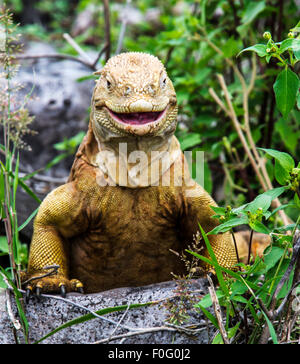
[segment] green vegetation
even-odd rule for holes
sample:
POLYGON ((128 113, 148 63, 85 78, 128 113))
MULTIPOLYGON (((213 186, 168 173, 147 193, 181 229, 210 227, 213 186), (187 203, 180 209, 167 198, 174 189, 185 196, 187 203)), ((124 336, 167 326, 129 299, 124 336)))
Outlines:
MULTIPOLYGON (((295 1, 269 0, 254 1, 192 0, 181 1, 137 0, 134 4, 141 19, 135 23, 122 21, 123 10, 118 7, 119 1, 110 1, 110 17, 104 15, 102 2, 94 0, 65 1, 61 0, 47 0, 32 2, 38 22, 30 21, 23 23, 25 8, 22 0, 5 1, 20 24, 17 30, 8 11, 2 10, 0 16, 0 54, 3 67, 3 84, 0 95, 1 121, 4 133, 0 178, 1 216, 5 226, 6 237, 0 237, 0 255, 9 255, 10 268, 1 268, 0 286, 13 286, 25 340, 27 340, 28 326, 22 306, 22 296, 20 292, 20 272, 27 264, 27 247, 19 241, 19 231, 36 216, 34 210, 22 226, 18 225, 16 209, 16 188, 22 188, 33 198, 40 201, 24 182, 33 175, 18 178, 19 157, 18 150, 22 145, 22 135, 29 131, 28 126, 32 120, 26 109, 26 100, 12 111, 11 105, 18 88, 11 82, 18 67, 14 61, 17 41, 16 34, 21 32, 26 38, 56 44, 61 55, 77 56, 76 50, 62 38, 64 33, 70 33, 83 52, 92 51, 101 52, 99 61, 90 68, 101 68, 107 58, 118 50, 147 52, 157 55, 164 63, 176 89, 179 107, 179 122, 176 134, 184 150, 205 150, 205 188, 218 197, 219 208, 213 208, 221 224, 208 234, 228 231, 245 224, 253 231, 269 234, 273 240, 262 258, 249 256, 247 264, 239 263, 234 272, 218 266, 206 234, 201 232, 211 254, 210 259, 201 256, 201 252, 189 250, 189 254, 213 266, 218 279, 218 289, 210 283, 210 294, 195 304, 195 309, 201 310, 219 331, 213 343, 267 343, 270 338, 273 343, 297 342, 299 335, 294 301, 299 294, 300 268, 300 238, 298 233, 300 218, 300 95, 299 88, 300 32, 299 11, 295 1), (74 20, 85 13, 88 18, 88 26, 76 29, 74 20), (215 312, 218 305, 222 307, 225 319, 224 323, 207 308, 213 305, 215 312), (150 20, 149 9, 156 10, 155 17, 150 20)), ((56 145, 55 149, 64 153, 44 168, 51 168, 57 161, 75 151, 83 137, 81 133, 56 145)), ((186 319, 183 311, 180 317, 186 319)))

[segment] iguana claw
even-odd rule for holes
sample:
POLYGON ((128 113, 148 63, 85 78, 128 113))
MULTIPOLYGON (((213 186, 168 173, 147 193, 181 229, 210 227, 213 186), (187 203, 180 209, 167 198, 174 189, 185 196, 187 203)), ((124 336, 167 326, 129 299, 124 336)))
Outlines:
POLYGON ((61 275, 56 274, 51 276, 43 276, 39 273, 40 274, 35 274, 28 277, 22 276, 23 285, 25 289, 25 302, 27 303, 33 294, 39 299, 42 293, 60 293, 61 297, 65 297, 67 292, 76 292, 83 293, 83 285, 79 280, 75 279, 70 280, 65 277, 61 275))
POLYGON ((66 289, 65 285, 61 284, 60 287, 60 292, 62 297, 65 298, 66 294, 66 289))

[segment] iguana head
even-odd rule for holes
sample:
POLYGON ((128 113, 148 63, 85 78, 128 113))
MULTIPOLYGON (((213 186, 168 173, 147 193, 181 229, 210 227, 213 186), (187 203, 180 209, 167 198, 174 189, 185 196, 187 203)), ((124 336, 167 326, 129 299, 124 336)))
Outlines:
POLYGON ((175 90, 166 72, 165 68, 159 59, 149 54, 134 52, 129 52, 112 57, 106 64, 101 71, 96 73, 101 75, 96 84, 92 100, 93 130, 97 137, 106 139, 111 137, 138 136, 155 136, 171 134, 175 131, 177 120, 177 106, 175 90))

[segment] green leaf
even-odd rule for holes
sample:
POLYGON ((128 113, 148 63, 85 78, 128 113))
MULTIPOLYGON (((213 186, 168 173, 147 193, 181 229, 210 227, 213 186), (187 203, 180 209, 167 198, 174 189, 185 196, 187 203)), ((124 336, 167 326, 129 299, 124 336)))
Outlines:
POLYGON ((237 295, 233 297, 232 300, 238 302, 247 304, 248 302, 248 300, 242 296, 241 295, 237 295))
POLYGON ((224 344, 224 342, 220 332, 214 337, 214 338, 212 342, 212 344, 217 345, 224 344))
POLYGON ((210 312, 200 305, 197 306, 202 310, 202 311, 204 314, 211 322, 218 330, 219 328, 218 322, 217 320, 210 312))
MULTIPOLYGON (((16 246, 17 250, 17 254, 20 258, 20 263, 24 263, 27 262, 27 246, 26 244, 22 244, 18 239, 16 246)), ((9 253, 7 238, 6 236, 0 236, 0 252, 4 254, 1 255, 5 255, 9 253)))
POLYGON ((285 119, 289 113, 295 105, 296 97, 297 93, 299 89, 299 79, 296 73, 295 73, 286 67, 284 70, 279 73, 273 86, 277 106, 285 119))
POLYGON ((279 344, 278 341, 276 333, 272 323, 264 312, 263 310, 262 312, 266 320, 267 324, 268 325, 271 337, 274 344, 279 344))
MULTIPOLYGON (((194 305, 194 307, 201 307, 199 306, 206 308, 210 307, 212 304, 212 300, 210 294, 206 294, 201 300, 201 301, 194 305)), ((220 290, 216 290, 216 294, 218 299, 219 300, 224 297, 225 297, 225 294, 220 290)))
POLYGON ((269 55, 266 50, 268 47, 264 44, 257 44, 252 46, 251 46, 242 50, 237 56, 238 56, 242 53, 246 51, 252 51, 256 52, 259 57, 264 57, 269 55))
POLYGON ((270 196, 272 200, 276 199, 277 198, 283 193, 285 192, 286 188, 284 187, 278 187, 276 188, 275 188, 264 193, 264 195, 266 195, 270 196))
POLYGON ((222 46, 222 50, 226 58, 230 58, 234 56, 239 50, 241 46, 241 41, 239 40, 234 39, 234 37, 232 36, 228 39, 226 39, 226 41, 224 45, 222 46))
POLYGON ((297 107, 300 111, 300 93, 298 89, 297 102, 297 107))
POLYGON ((296 51, 296 55, 300 50, 300 39, 287 39, 281 42, 279 52, 280 54, 284 52, 289 49, 290 49, 295 53, 296 51))
POLYGON ((212 260, 220 286, 223 292, 228 296, 229 294, 229 292, 220 268, 218 261, 214 252, 211 245, 206 233, 205 232, 200 224, 198 224, 199 226, 200 231, 203 237, 208 253, 212 260))
POLYGON ((235 217, 219 225, 209 232, 208 235, 210 235, 222 233, 226 232, 230 230, 234 227, 245 224, 248 224, 248 217, 244 215, 240 217, 235 217))
POLYGON ((249 2, 246 8, 243 16, 241 20, 241 23, 244 24, 248 24, 252 22, 256 17, 258 14, 264 10, 266 6, 265 1, 253 1, 249 2))
MULTIPOLYGON (((218 264, 215 263, 211 260, 194 252, 187 250, 186 251, 188 252, 201 260, 207 264, 217 267, 222 271, 235 278, 240 281, 244 284, 244 281, 240 274, 233 271, 229 269, 223 267, 218 264)), ((253 283, 249 281, 247 283, 249 287, 250 287, 254 290, 261 290, 262 288, 253 283)))
POLYGON ((227 210, 223 207, 215 206, 210 206, 210 207, 216 214, 220 215, 224 215, 226 211, 227 210))
POLYGON ((266 192, 258 196, 251 202, 245 207, 245 211, 249 211, 252 213, 256 213, 259 208, 262 208, 263 212, 266 212, 269 208, 271 204, 272 200, 273 200, 278 197, 285 191, 285 187, 279 187, 274 189, 273 189, 266 192))
POLYGON ((8 253, 9 252, 7 240, 6 236, 0 236, 0 252, 8 253))
MULTIPOLYGON (((296 154, 296 148, 298 144, 298 140, 300 139, 300 130, 293 130, 293 125, 290 119, 289 122, 282 117, 275 123, 275 129, 280 135, 281 139, 285 146, 292 154, 296 154)), ((297 103, 299 98, 299 109, 300 107, 300 95, 298 92, 298 96, 297 101, 297 103)), ((297 106, 298 108, 298 103, 297 106)))
MULTIPOLYGON (((213 183, 211 173, 209 166, 209 165, 206 160, 204 163, 204 189, 210 194, 212 193, 213 183)), ((197 183, 197 180, 196 181, 197 183)))
MULTIPOLYGON (((18 179, 18 183, 24 190, 29 195, 39 203, 41 203, 41 201, 31 190, 22 180, 23 179, 18 179)), ((7 171, 3 165, 2 163, 2 166, 9 175, 10 177, 15 178, 14 175, 15 174, 11 171, 7 171)))
POLYGON ((230 297, 231 300, 235 295, 241 295, 245 293, 248 289, 243 282, 237 280, 232 284, 231 289, 232 293, 230 297))
POLYGON ((69 139, 64 139, 64 141, 54 144, 54 148, 60 151, 69 151, 71 154, 75 149, 82 141, 85 135, 85 132, 81 131, 79 133, 69 139))
POLYGON ((3 204, 5 193, 5 188, 4 173, 2 168, 1 167, 0 176, 0 219, 5 217, 5 214, 3 208, 3 204))
POLYGON ((261 148, 257 148, 260 150, 262 150, 277 160, 283 168, 289 172, 292 171, 293 168, 295 168, 295 163, 293 158, 288 154, 284 152, 277 151, 277 150, 261 148))
POLYGON ((287 203, 289 204, 285 204, 281 205, 272 211, 271 215, 268 217, 270 217, 276 214, 279 210, 283 210, 289 207, 293 207, 293 204, 287 203))
POLYGON ((259 208, 261 208, 263 211, 264 212, 268 210, 271 204, 272 200, 271 196, 264 194, 262 194, 258 196, 250 203, 248 205, 245 209, 246 211, 250 211, 252 213, 256 213, 259 208))
POLYGON ((26 227, 35 216, 37 213, 39 209, 40 208, 38 208, 34 210, 31 214, 26 220, 19 228, 18 226, 18 231, 20 231, 26 227))
POLYGON ((201 142, 201 137, 199 133, 190 133, 186 135, 178 138, 181 146, 181 148, 183 151, 196 146, 200 144, 201 142))
POLYGON ((249 225, 254 231, 265 234, 270 234, 270 232, 268 228, 261 222, 257 220, 254 221, 249 223, 249 225))
MULTIPOLYGON (((227 333, 228 337, 228 339, 230 339, 234 337, 240 325, 240 322, 238 322, 235 326, 229 329, 227 333)), ((215 337, 213 341, 212 340, 212 344, 224 344, 223 339, 220 333, 218 333, 215 337)))
POLYGON ((295 205, 300 209, 300 200, 297 194, 298 193, 295 193, 294 198, 295 205))
POLYGON ((289 172, 285 169, 282 166, 278 161, 279 160, 275 160, 275 165, 274 170, 275 178, 279 184, 283 185, 287 184, 290 176, 289 172))
POLYGON ((274 267, 281 258, 284 253, 284 249, 280 248, 281 247, 272 246, 272 247, 270 251, 271 252, 265 253, 264 258, 264 262, 265 266, 260 270, 259 271, 258 270, 259 274, 264 274, 274 267))
POLYGON ((15 169, 13 184, 13 209, 14 213, 16 209, 16 195, 18 184, 19 176, 18 178, 19 166, 19 153, 17 153, 17 157, 15 169))

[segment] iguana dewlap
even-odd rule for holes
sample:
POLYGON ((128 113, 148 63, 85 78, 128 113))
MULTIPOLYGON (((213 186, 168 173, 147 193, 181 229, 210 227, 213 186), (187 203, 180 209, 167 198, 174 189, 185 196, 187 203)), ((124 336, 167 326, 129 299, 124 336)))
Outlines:
MULTIPOLYGON (((45 274, 44 266, 59 265, 58 274, 30 281, 26 286, 31 290, 53 292, 79 290, 83 287, 86 293, 95 292, 123 286, 139 286, 172 279, 171 272, 182 274, 185 268, 180 260, 170 249, 180 252, 190 244, 200 224, 207 232, 217 225, 217 220, 211 217, 214 213, 210 207, 216 203, 202 187, 193 182, 184 163, 184 158, 174 134, 177 122, 177 107, 175 91, 162 63, 154 56, 142 53, 123 53, 110 59, 101 71, 93 93, 89 129, 77 153, 68 182, 51 192, 42 203, 34 223, 34 232, 31 244, 27 279, 45 274)), ((210 240, 220 265, 231 267, 236 263, 235 249, 229 234, 211 235, 210 240)))

